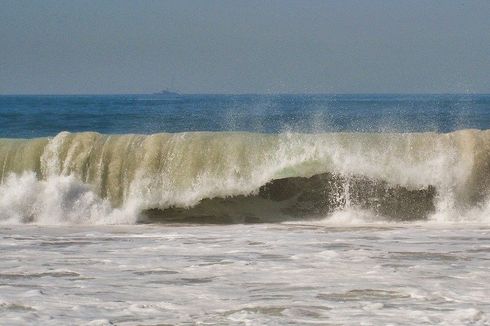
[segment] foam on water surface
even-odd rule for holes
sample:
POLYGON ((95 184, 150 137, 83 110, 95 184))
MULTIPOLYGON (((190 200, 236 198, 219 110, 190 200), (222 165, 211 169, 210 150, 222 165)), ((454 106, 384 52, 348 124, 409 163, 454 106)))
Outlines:
POLYGON ((35 324, 54 325, 77 324, 100 325, 120 325, 208 323, 232 325, 255 324, 382 324, 487 325, 490 321, 490 290, 488 286, 490 241, 490 230, 487 225, 446 226, 422 224, 371 225, 360 227, 344 224, 326 226, 311 223, 290 225, 276 224, 214 226, 136 226, 56 227, 16 226, 0 228, 0 247, 2 254, 0 265, 0 323, 10 325, 35 324))

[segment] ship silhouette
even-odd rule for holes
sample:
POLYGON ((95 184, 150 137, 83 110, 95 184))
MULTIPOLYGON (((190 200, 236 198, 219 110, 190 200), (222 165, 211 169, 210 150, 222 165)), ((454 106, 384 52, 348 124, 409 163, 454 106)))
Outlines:
POLYGON ((164 89, 158 92, 153 93, 152 95, 155 95, 167 97, 178 97, 182 95, 176 92, 172 91, 171 91, 168 89, 164 89))

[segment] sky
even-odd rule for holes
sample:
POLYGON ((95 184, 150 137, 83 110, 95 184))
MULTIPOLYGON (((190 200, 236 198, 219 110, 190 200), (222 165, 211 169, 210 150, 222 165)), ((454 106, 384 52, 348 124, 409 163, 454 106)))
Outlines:
POLYGON ((146 93, 168 88, 184 93, 490 93, 490 1, 416 0, 260 1, 188 1, 78 0, 52 1, 0 0, 0 94, 85 94, 146 93))

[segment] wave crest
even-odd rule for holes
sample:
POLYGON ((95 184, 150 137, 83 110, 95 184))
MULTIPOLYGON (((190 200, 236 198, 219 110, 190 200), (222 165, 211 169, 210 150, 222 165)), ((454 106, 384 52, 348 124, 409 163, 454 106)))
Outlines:
POLYGON ((390 134, 384 133, 275 134, 194 132, 190 133, 144 135, 103 135, 96 133, 60 133, 56 137, 26 140, 0 139, 1 184, 0 189, 0 220, 12 222, 59 223, 132 223, 147 218, 169 221, 183 220, 199 222, 214 221, 254 221, 298 219, 324 216, 340 209, 357 207, 394 220, 443 219, 450 215, 460 215, 485 207, 488 198, 490 162, 490 131, 463 130, 447 134, 425 133, 390 134))

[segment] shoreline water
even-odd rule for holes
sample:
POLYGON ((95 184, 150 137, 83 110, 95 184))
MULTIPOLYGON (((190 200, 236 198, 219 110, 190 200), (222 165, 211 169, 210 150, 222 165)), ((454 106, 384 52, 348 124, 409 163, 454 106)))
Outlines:
POLYGON ((206 323, 236 325, 247 323, 289 324, 322 323, 351 323, 369 322, 375 324, 395 322, 401 324, 425 323, 460 325, 485 325, 489 320, 490 306, 487 279, 490 267, 487 257, 490 246, 489 225, 415 225, 337 226, 264 224, 252 225, 205 226, 200 225, 158 226, 150 225, 128 226, 68 226, 44 227, 24 225, 0 228, 0 247, 4 255, 1 263, 0 322, 7 324, 39 323, 50 325, 73 323, 96 325, 106 325, 206 323))

